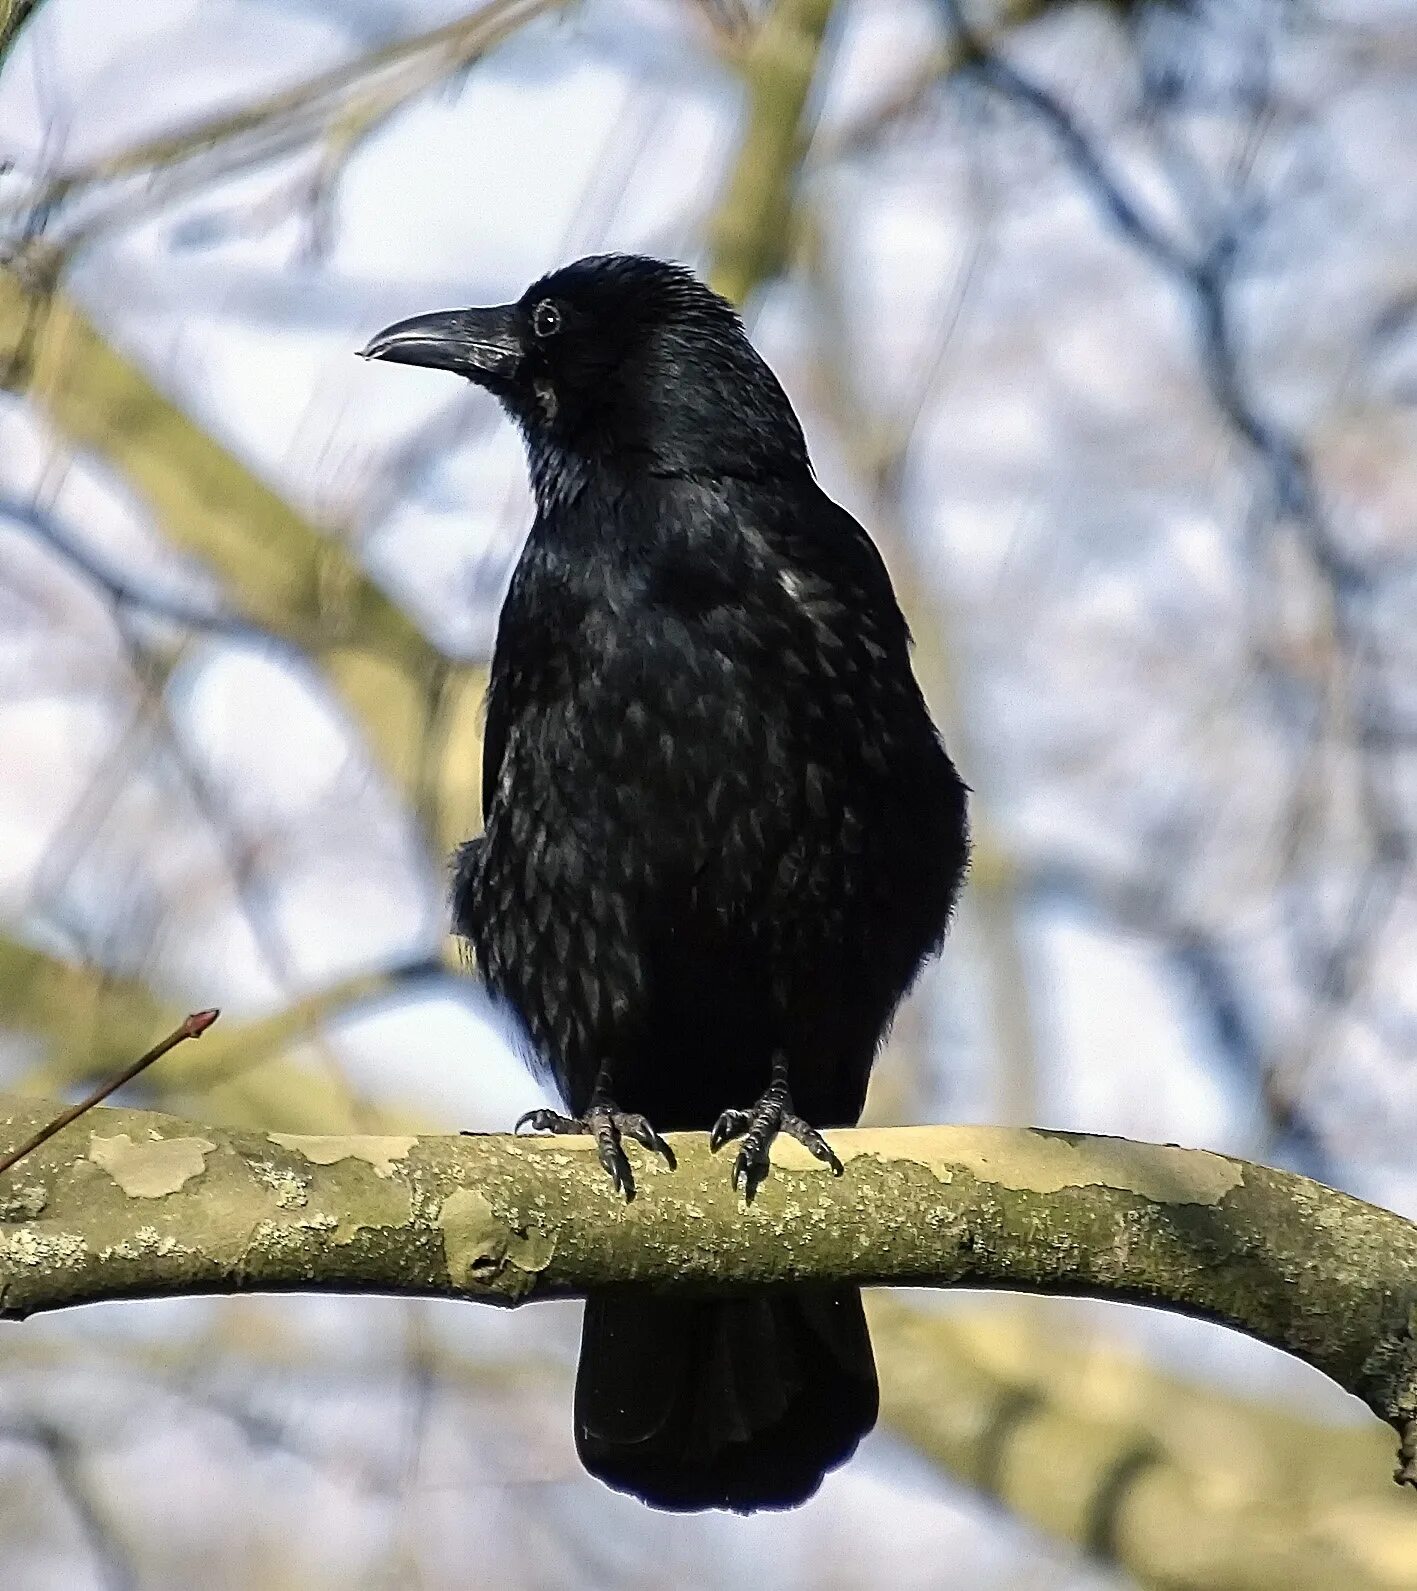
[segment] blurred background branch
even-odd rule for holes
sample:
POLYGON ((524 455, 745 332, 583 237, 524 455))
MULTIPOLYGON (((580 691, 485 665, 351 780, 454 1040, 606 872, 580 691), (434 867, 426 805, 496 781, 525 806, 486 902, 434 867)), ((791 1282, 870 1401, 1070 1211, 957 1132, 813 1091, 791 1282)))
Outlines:
POLYGON ((1002 1308, 972 1315, 926 1313, 887 1293, 873 1297, 868 1313, 883 1380, 883 1419, 906 1443, 1056 1538, 1126 1570, 1144 1585, 1200 1591, 1316 1591, 1342 1586, 1363 1590, 1417 1585, 1417 1518, 1403 1493, 1375 1494, 1371 1467, 1388 1459, 1382 1432, 1316 1424, 1275 1408, 1168 1375, 1083 1333, 1063 1331, 1041 1345, 1032 1316, 1002 1308))
POLYGON ((0 0, 0 67, 4 63, 25 23, 38 8, 42 0, 0 0))

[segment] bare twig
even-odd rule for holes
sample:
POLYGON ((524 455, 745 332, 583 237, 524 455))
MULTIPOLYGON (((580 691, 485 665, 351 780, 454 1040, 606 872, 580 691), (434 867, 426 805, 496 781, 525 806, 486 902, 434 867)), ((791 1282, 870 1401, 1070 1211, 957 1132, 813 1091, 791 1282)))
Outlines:
MULTIPOLYGON (((547 12, 558 0, 493 0, 488 4, 430 30, 391 42, 357 59, 316 74, 302 83, 220 114, 189 123, 83 165, 62 170, 8 208, 12 221, 22 215, 48 221, 60 207, 99 185, 126 178, 145 178, 147 186, 118 205, 117 219, 127 222, 212 179, 323 141, 334 164, 367 133, 409 101, 469 65, 535 17, 547 12)), ((60 244, 65 247, 89 235, 98 218, 91 218, 60 244)))
POLYGON ((185 1040, 200 1037, 218 1018, 219 1010, 207 1009, 189 1015, 175 1030, 122 1071, 105 1082, 78 1103, 60 1113, 20 1146, 0 1160, 0 1175, 9 1170, 19 1161, 139 1074, 185 1040))

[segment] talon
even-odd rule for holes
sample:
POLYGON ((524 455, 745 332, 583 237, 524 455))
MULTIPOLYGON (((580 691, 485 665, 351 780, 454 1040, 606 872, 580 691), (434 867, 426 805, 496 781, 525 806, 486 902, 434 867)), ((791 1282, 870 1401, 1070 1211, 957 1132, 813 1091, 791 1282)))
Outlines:
POLYGON ((751 1202, 770 1169, 770 1160, 766 1149, 758 1140, 743 1145, 736 1158, 731 1183, 735 1191, 742 1191, 746 1201, 751 1202))
POLYGON ((549 1132, 562 1134, 582 1132, 586 1130, 584 1124, 573 1118, 565 1117, 554 1111, 543 1107, 525 1112, 514 1124, 513 1133, 519 1133, 524 1126, 529 1124, 534 1132, 549 1132))
POLYGON ((626 1193, 627 1197, 633 1197, 634 1187, 630 1166, 613 1127, 607 1127, 597 1134, 597 1157, 601 1166, 609 1175, 617 1193, 626 1193))
POLYGON ((733 1138, 740 1136, 747 1130, 751 1119, 747 1111, 729 1109, 722 1112, 710 1132, 710 1152, 715 1153, 733 1138))
POLYGON ((672 1150, 668 1144, 657 1132, 643 1115, 635 1114, 621 1118, 620 1129, 628 1134, 648 1150, 663 1157, 671 1170, 676 1168, 677 1163, 672 1150))

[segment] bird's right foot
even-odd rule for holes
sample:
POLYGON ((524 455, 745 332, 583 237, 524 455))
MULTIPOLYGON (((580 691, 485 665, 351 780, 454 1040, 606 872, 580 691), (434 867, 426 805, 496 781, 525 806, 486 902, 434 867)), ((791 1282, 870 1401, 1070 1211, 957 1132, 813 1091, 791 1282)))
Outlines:
POLYGON ((607 1099, 593 1100, 583 1117, 570 1117, 544 1107, 527 1112, 515 1123, 514 1132, 526 1126, 535 1132, 559 1134, 589 1134, 595 1137, 598 1161, 611 1178, 617 1192, 623 1193, 628 1203, 636 1194, 633 1174, 622 1144, 622 1137, 630 1137, 652 1152, 662 1156, 672 1171, 676 1164, 672 1149, 642 1114, 624 1112, 607 1099))
POLYGON ((750 1110, 729 1109, 722 1112, 710 1132, 710 1152, 714 1153, 734 1138, 742 1140, 730 1179, 735 1190, 741 1190, 750 1203, 770 1168, 770 1149, 775 1137, 785 1134, 800 1143, 838 1177, 843 1174, 843 1165, 821 1133, 794 1113, 784 1074, 778 1070, 769 1088, 750 1110))

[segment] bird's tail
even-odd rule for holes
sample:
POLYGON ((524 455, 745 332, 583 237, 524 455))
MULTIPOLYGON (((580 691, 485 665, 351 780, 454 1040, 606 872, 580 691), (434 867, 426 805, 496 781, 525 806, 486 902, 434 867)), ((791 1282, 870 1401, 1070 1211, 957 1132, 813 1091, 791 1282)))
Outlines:
POLYGON ((796 1288, 746 1297, 705 1300, 599 1295, 587 1301, 575 1398, 576 1443, 585 1468, 612 1487, 636 1495, 653 1506, 680 1512, 722 1507, 741 1512, 792 1507, 816 1491, 825 1473, 847 1459, 877 1419, 878 1393, 874 1360, 858 1287, 796 1288))

